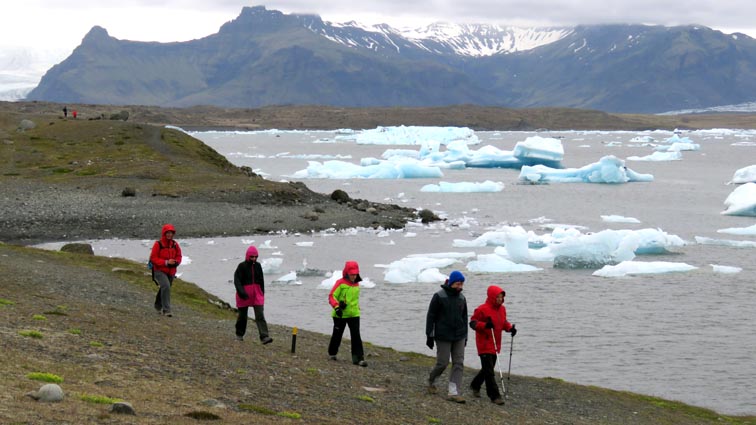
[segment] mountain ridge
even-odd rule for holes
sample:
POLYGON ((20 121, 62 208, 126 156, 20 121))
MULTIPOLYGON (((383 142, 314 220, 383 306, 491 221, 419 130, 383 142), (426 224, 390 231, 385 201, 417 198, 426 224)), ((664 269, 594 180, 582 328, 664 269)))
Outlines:
POLYGON ((49 70, 27 99, 66 102, 179 106, 207 105, 238 107, 296 104, 322 104, 347 107, 374 107, 397 106, 417 107, 468 104, 509 107, 575 107, 617 112, 653 113, 750 102, 756 98, 756 40, 741 34, 729 35, 701 26, 592 25, 569 28, 548 28, 541 31, 478 25, 435 24, 425 27, 424 32, 401 31, 386 25, 372 26, 373 32, 360 25, 332 24, 315 15, 289 15, 260 6, 243 8, 240 16, 222 25, 217 33, 188 42, 164 43, 123 41, 110 37, 103 28, 94 27, 67 60, 49 70), (439 35, 442 28, 450 29, 447 36, 439 35))

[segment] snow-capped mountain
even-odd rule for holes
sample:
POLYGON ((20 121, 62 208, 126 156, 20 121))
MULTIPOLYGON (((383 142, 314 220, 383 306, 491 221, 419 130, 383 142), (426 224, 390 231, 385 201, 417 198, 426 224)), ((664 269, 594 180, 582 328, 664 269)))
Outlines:
POLYGON ((66 60, 49 70, 27 99, 74 103, 140 104, 170 106, 214 105, 226 107, 254 107, 285 104, 311 104, 356 107, 391 106, 435 106, 463 104, 515 107, 574 107, 616 112, 655 113, 756 101, 756 40, 741 34, 729 35, 703 26, 592 25, 569 28, 515 28, 492 25, 435 24, 415 29, 397 29, 387 25, 364 26, 353 22, 333 24, 313 15, 286 14, 260 6, 244 8, 237 18, 224 24, 217 33, 201 39, 177 43, 153 43, 119 40, 109 36, 104 28, 94 27, 66 60))
POLYGON ((530 50, 556 41, 565 37, 573 32, 573 28, 525 28, 478 24, 435 23, 424 27, 414 28, 394 28, 385 24, 366 26, 353 21, 345 23, 326 23, 326 25, 310 28, 315 32, 333 41, 346 46, 359 46, 373 50, 384 48, 393 49, 398 53, 409 44, 433 54, 477 57, 530 50))

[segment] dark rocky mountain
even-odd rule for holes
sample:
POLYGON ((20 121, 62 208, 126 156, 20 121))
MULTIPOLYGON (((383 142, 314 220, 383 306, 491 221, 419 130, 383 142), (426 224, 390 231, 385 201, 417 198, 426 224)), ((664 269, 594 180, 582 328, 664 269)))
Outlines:
POLYGON ((50 69, 26 99, 73 103, 134 104, 169 106, 211 105, 229 107, 253 107, 289 104, 318 104, 338 106, 438 106, 458 104, 517 107, 565 106, 609 111, 651 113, 756 101, 756 40, 742 34, 729 35, 701 26, 598 25, 563 28, 520 29, 485 25, 436 24, 413 32, 394 29, 386 25, 363 27, 353 23, 333 24, 312 15, 288 15, 261 7, 244 8, 240 16, 222 26, 219 32, 201 39, 174 43, 155 43, 120 40, 110 37, 105 29, 95 26, 66 60, 50 69))

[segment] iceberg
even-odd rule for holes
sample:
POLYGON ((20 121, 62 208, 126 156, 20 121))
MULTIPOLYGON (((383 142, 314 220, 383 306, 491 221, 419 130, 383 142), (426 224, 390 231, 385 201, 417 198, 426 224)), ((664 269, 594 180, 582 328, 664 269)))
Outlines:
POLYGON ((603 267, 599 270, 593 272, 593 276, 606 277, 621 277, 630 275, 649 274, 656 274, 676 272, 685 272, 697 269, 697 267, 684 263, 666 262, 661 261, 651 262, 624 261, 616 265, 608 265, 603 267))
POLYGON ((726 209, 721 214, 725 215, 748 216, 756 216, 756 183, 746 183, 737 188, 728 196, 724 202, 726 209))
POLYGON ((487 180, 479 183, 469 182, 450 183, 448 182, 439 182, 439 184, 432 184, 426 185, 421 188, 421 192, 459 193, 476 192, 499 192, 503 190, 504 184, 500 182, 495 182, 487 180))
POLYGON ((742 184, 752 182, 756 183, 756 165, 753 165, 739 169, 734 173, 733 178, 729 183, 734 184, 742 184))
POLYGON ((736 274, 741 272, 743 268, 731 266, 726 266, 710 264, 712 267, 714 273, 731 274, 736 274))
POLYGON ((525 264, 521 264, 515 263, 496 254, 481 254, 474 260, 467 264, 467 269, 472 272, 506 273, 507 272, 527 272, 543 270, 537 267, 525 264))
POLYGON ((311 179, 315 178, 344 179, 360 178, 371 179, 393 179, 416 178, 439 178, 444 176, 439 167, 422 165, 417 161, 407 161, 403 162, 383 161, 373 164, 364 166, 336 160, 322 162, 308 161, 309 165, 306 169, 297 171, 289 177, 295 179, 311 179))
POLYGON ((723 233, 736 235, 751 236, 756 236, 756 224, 748 227, 733 228, 729 228, 721 229, 717 230, 718 233, 723 233))
POLYGON ((717 239, 706 237, 695 236, 695 239, 698 244, 706 245, 725 246, 739 248, 756 248, 756 241, 743 241, 733 240, 717 239))
POLYGON ((631 156, 626 158, 627 160, 632 161, 656 161, 656 162, 682 160, 682 155, 678 149, 674 151, 666 152, 654 152, 653 154, 641 157, 635 156, 631 156))
POLYGON ((419 145, 427 141, 437 141, 441 144, 445 145, 453 141, 460 140, 464 140, 468 145, 481 143, 472 129, 465 127, 444 127, 422 126, 390 126, 388 127, 380 126, 374 129, 365 130, 348 134, 342 134, 335 137, 336 141, 354 141, 358 144, 397 145, 419 145))
POLYGON ((417 256, 408 257, 395 261, 387 265, 376 265, 376 267, 381 267, 385 268, 384 277, 385 281, 392 283, 432 282, 443 283, 447 276, 439 271, 440 268, 447 267, 459 261, 458 258, 439 257, 416 255, 417 256))
POLYGON ((621 223, 632 223, 636 224, 641 223, 638 219, 631 217, 626 217, 618 215, 601 215, 601 217, 604 222, 621 223))
POLYGON ((537 136, 530 136, 524 141, 516 143, 513 153, 513 156, 519 160, 524 165, 532 165, 539 164, 549 166, 553 168, 559 168, 560 163, 564 157, 564 150, 561 140, 553 138, 545 138, 537 136))
POLYGON ((541 165, 529 166, 523 166, 518 180, 534 183, 547 182, 584 183, 608 183, 613 184, 631 182, 648 182, 653 181, 653 176, 649 174, 639 174, 625 167, 624 162, 614 156, 610 155, 602 158, 597 162, 577 169, 555 169, 541 165))

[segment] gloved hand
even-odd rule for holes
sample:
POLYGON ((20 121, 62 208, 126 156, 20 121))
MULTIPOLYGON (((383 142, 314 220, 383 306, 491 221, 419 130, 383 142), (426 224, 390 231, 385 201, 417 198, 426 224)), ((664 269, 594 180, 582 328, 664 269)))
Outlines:
POLYGON ((336 307, 335 309, 335 313, 337 317, 341 318, 343 316, 343 312, 341 308, 340 307, 336 307))
POLYGON ((339 308, 343 310, 346 309, 347 305, 344 301, 340 301, 339 304, 339 308))
POLYGON ((432 337, 427 337, 426 341, 426 345, 432 350, 434 347, 434 338, 432 337))
POLYGON ((476 330, 477 322, 477 321, 472 320, 474 321, 470 321, 469 325, 472 330, 476 330))
POLYGON ((513 338, 516 334, 517 332, 517 329, 516 329, 514 324, 513 324, 511 329, 510 332, 510 333, 513 338))
POLYGON ((247 300, 249 298, 248 294, 244 291, 239 291, 241 292, 237 292, 240 298, 244 300, 247 300))
POLYGON ((494 325, 492 321, 491 317, 488 317, 486 323, 485 328, 489 329, 493 329, 494 327, 494 325))

